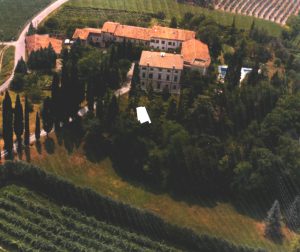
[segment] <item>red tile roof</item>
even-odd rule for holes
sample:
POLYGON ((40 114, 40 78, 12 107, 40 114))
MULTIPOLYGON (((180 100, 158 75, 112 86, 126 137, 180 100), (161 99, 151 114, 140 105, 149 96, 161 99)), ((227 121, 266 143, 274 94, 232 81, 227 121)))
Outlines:
POLYGON ((195 33, 196 32, 187 30, 164 27, 156 25, 157 26, 153 26, 151 30, 151 37, 154 38, 159 38, 173 40, 184 41, 192 39, 196 38, 195 37, 195 33))
POLYGON ((171 69, 176 68, 174 69, 182 70, 183 68, 183 59, 181 55, 175 54, 158 52, 150 51, 143 51, 140 60, 139 65, 142 66, 148 66, 162 68, 171 69))
POLYGON ((102 29, 103 32, 115 33, 116 30, 118 25, 120 24, 116 22, 112 22, 108 21, 104 23, 102 29))
POLYGON ((100 34, 102 33, 102 29, 92 28, 77 28, 74 33, 72 39, 76 40, 77 39, 83 40, 87 40, 88 37, 90 33, 96 34, 100 34))
POLYGON ((59 55, 62 49, 63 41, 58 39, 52 38, 47 34, 43 35, 33 34, 35 35, 28 36, 27 35, 25 40, 26 42, 26 48, 29 55, 32 51, 36 51, 42 48, 47 48, 51 42, 51 44, 54 50, 59 55))
POLYGON ((187 64, 200 67, 207 67, 210 65, 211 61, 209 50, 208 46, 200 41, 195 39, 192 39, 184 42, 183 41, 181 53, 183 57, 184 63, 187 64))
POLYGON ((123 25, 118 25, 114 34, 115 36, 128 38, 135 39, 139 40, 150 41, 150 32, 151 30, 147 28, 133 26, 123 25))

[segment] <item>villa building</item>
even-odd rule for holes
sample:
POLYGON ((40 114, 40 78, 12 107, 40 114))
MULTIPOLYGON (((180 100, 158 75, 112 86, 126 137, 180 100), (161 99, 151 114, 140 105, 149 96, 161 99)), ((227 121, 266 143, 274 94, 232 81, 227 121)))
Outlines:
POLYGON ((207 72, 207 69, 211 63, 211 60, 208 46, 202 42, 196 39, 196 32, 188 30, 164 27, 158 25, 148 28, 125 25, 115 22, 104 22, 102 29, 86 28, 80 29, 76 29, 72 39, 79 39, 85 43, 91 43, 98 44, 103 47, 112 42, 120 43, 125 42, 142 45, 157 50, 165 52, 173 52, 171 53, 164 53, 152 51, 143 51, 140 60, 140 76, 142 89, 146 90, 150 84, 156 92, 160 92, 166 88, 172 93, 180 94, 180 87, 181 75, 184 68, 188 68, 200 71, 204 76, 207 72))
POLYGON ((155 92, 162 92, 166 88, 170 93, 179 94, 180 92, 180 82, 181 76, 183 69, 183 59, 181 55, 163 52, 143 51, 141 57, 139 64, 140 72, 140 80, 141 88, 146 91, 150 84, 155 92))

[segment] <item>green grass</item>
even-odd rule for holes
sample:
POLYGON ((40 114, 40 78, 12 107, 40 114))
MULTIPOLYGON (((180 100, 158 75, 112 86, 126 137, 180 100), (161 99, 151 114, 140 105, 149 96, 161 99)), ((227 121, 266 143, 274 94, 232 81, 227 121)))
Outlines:
POLYGON ((122 10, 151 13, 156 13, 159 11, 163 11, 167 16, 167 20, 174 16, 180 19, 185 13, 189 11, 196 14, 203 14, 214 19, 217 23, 225 25, 231 25, 234 17, 236 17, 236 24, 238 28, 245 29, 249 29, 254 19, 257 27, 264 28, 271 34, 275 36, 279 35, 282 29, 280 25, 272 22, 247 16, 241 15, 236 15, 229 13, 214 10, 210 10, 196 6, 193 6, 184 4, 180 4, 175 0, 107 0, 72 0, 66 5, 74 7, 87 7, 103 9, 111 9, 122 10))
MULTIPOLYGON (((2 67, 0 71, 0 85, 4 83, 5 80, 9 77, 13 70, 14 66, 14 62, 15 48, 12 46, 6 49, 5 49, 2 62, 2 67)), ((1 52, 1 48, 0 47, 0 52, 1 52)), ((1 61, 0 63, 1 65, 1 61)), ((1 53, 0 54, 1 56, 1 53)))
POLYGON ((0 244, 10 251, 28 251, 32 249, 35 251, 108 251, 112 252, 131 251, 145 251, 149 252, 153 251, 180 251, 176 249, 149 239, 147 237, 135 234, 118 227, 99 221, 91 217, 86 216, 75 209, 72 209, 58 205, 41 195, 24 187, 15 185, 8 185, 0 189, 0 244))
POLYGON ((24 26, 27 21, 46 6, 54 0, 0 0, 0 8, 1 12, 0 19, 0 41, 2 40, 6 41, 11 40, 15 40, 18 34, 24 26))
POLYGON ((40 151, 38 152, 35 146, 31 146, 31 162, 39 166, 49 172, 60 176, 78 185, 88 187, 93 189, 100 193, 142 209, 145 209, 158 215, 169 222, 177 225, 191 228, 199 234, 208 234, 226 239, 237 244, 248 245, 254 247, 262 247, 272 251, 287 251, 290 241, 295 235, 284 228, 285 238, 284 243, 277 245, 263 237, 263 219, 266 215, 266 211, 257 206, 253 206, 250 200, 246 199, 239 202, 239 211, 230 202, 216 201, 201 198, 191 201, 172 198, 171 195, 152 192, 142 186, 123 179, 116 173, 109 158, 98 163, 94 163, 87 160, 83 154, 81 148, 77 149, 69 141, 65 141, 68 150, 62 145, 57 144, 56 137, 52 136, 55 141, 54 147, 51 151, 47 150, 44 142, 40 151))

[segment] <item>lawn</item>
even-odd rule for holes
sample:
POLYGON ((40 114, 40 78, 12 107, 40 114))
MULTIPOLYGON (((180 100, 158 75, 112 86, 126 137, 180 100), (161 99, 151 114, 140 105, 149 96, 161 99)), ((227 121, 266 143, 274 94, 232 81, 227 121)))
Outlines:
POLYGON ((11 40, 15 40, 18 34, 27 21, 31 19, 34 15, 43 9, 54 0, 25 0, 27 1, 21 0, 0 0, 0 8, 1 12, 0 19, 0 41, 2 40, 7 41, 11 40))
POLYGON ((238 244, 248 245, 254 247, 262 247, 272 251, 287 251, 289 242, 295 235, 284 229, 286 239, 283 244, 276 245, 263 237, 263 218, 267 215, 265 211, 258 207, 254 207, 249 199, 239 202, 239 211, 229 202, 215 201, 201 198, 188 201, 174 198, 167 194, 162 194, 148 190, 141 185, 123 179, 115 172, 109 157, 98 163, 93 163, 86 159, 81 148, 77 148, 74 143, 67 138, 59 144, 54 134, 51 141, 43 139, 41 147, 31 146, 30 153, 31 162, 50 172, 65 178, 81 186, 89 187, 99 192, 112 198, 132 205, 139 208, 146 209, 153 212, 168 221, 177 225, 191 228, 200 234, 206 233, 215 236, 224 238, 238 244))
POLYGON ((2 50, 0 47, 0 85, 1 85, 6 81, 11 74, 13 70, 14 66, 14 62, 15 48, 12 46, 8 47, 2 47, 2 50), (2 52, 4 54, 1 56, 2 52))
MULTIPOLYGON (((257 26, 266 29, 271 35, 277 36, 280 34, 282 27, 275 23, 268 21, 247 16, 241 15, 235 15, 233 14, 215 10, 210 10, 196 6, 193 6, 185 4, 181 4, 174 0, 106 0, 69 0, 71 1, 65 5, 79 8, 86 7, 102 9, 107 9, 124 10, 137 12, 156 13, 160 11, 166 12, 167 19, 171 19, 171 17, 175 16, 180 19, 187 11, 197 14, 203 14, 210 17, 220 24, 227 25, 231 25, 234 17, 236 17, 236 24, 238 28, 245 29, 249 29, 254 19, 257 26)), ((63 11, 66 9, 62 8, 61 10, 63 11)))

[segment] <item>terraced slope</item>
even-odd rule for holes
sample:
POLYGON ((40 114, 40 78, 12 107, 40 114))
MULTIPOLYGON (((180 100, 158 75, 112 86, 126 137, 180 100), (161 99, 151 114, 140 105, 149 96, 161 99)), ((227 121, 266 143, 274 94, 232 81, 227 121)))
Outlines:
POLYGON ((156 251, 180 251, 165 245, 151 240, 147 237, 135 234, 115 226, 105 223, 84 215, 78 211, 70 208, 59 206, 34 192, 22 187, 14 185, 10 185, 0 189, 0 245, 10 251, 105 251, 109 252, 132 251, 143 251, 147 252, 156 251))
POLYGON ((289 16, 298 14, 300 9, 300 0, 240 0, 216 0, 215 8, 218 9, 230 12, 252 16, 272 21, 281 24, 285 24, 289 17, 289 16))

